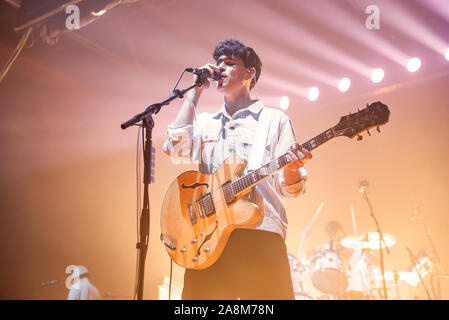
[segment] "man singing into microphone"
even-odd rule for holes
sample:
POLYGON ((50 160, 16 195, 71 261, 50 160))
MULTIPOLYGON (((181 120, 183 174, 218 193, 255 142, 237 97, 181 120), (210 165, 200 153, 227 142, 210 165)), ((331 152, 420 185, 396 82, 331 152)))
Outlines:
MULTIPOLYGON (((299 150, 291 120, 281 110, 265 107, 262 101, 251 97, 250 92, 257 82, 261 73, 262 64, 254 49, 245 45, 240 40, 222 40, 213 51, 214 64, 209 63, 201 67, 209 72, 211 77, 218 71, 222 77, 216 84, 217 91, 224 95, 224 103, 216 113, 197 113, 196 109, 202 92, 210 87, 209 80, 189 92, 174 122, 168 126, 168 136, 163 148, 166 153, 172 156, 183 157, 198 163, 200 172, 209 174, 215 171, 225 159, 234 154, 248 161, 244 174, 288 152, 289 164, 282 170, 253 187, 249 199, 261 208, 263 215, 259 222, 249 228, 233 230, 223 252, 216 262, 206 269, 198 270, 186 269, 182 299, 294 299, 285 241, 287 226, 287 218, 282 197, 292 198, 304 194, 307 175, 304 163, 313 156, 306 150, 299 150)), ((198 77, 194 76, 194 83, 198 82, 198 77)))

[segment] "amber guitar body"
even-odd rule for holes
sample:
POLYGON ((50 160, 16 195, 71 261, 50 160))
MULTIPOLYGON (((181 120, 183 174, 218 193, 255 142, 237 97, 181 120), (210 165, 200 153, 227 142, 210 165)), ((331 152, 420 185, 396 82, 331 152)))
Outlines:
POLYGON ((224 248, 232 230, 236 228, 244 228, 257 222, 261 216, 261 212, 258 206, 245 200, 243 196, 236 197, 234 201, 228 205, 222 190, 222 185, 229 181, 233 181, 235 177, 239 177, 245 168, 245 163, 236 156, 231 156, 223 162, 221 166, 212 174, 203 174, 197 171, 187 171, 177 177, 172 183, 167 191, 162 205, 161 226, 161 239, 164 243, 172 260, 183 267, 191 269, 205 269, 217 260, 224 248), (199 208, 203 202, 205 208, 199 208))

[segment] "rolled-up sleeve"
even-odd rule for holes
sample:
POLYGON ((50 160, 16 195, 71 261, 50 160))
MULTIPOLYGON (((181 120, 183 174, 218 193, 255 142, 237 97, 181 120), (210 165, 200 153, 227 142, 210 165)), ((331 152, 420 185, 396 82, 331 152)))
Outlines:
POLYGON ((298 175, 302 178, 298 182, 293 184, 287 185, 285 181, 284 171, 282 169, 278 175, 276 183, 278 184, 277 189, 284 197, 289 198, 294 198, 304 194, 306 189, 305 185, 307 178, 307 171, 305 166, 298 169, 298 175))
POLYGON ((174 157, 179 158, 188 159, 192 160, 193 133, 194 129, 193 124, 187 124, 175 126, 171 124, 168 126, 167 133, 167 137, 165 142, 163 146, 163 151, 167 154, 174 157))

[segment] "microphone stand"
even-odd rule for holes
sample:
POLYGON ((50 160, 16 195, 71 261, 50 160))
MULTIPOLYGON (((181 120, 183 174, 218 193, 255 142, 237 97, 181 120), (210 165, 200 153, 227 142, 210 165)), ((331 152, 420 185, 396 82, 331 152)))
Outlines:
POLYGON ((152 141, 152 131, 154 127, 153 114, 157 114, 163 106, 167 105, 173 100, 177 98, 183 98, 185 93, 197 86, 201 86, 205 82, 205 77, 200 76, 196 83, 184 90, 174 89, 170 95, 162 102, 153 104, 146 108, 146 110, 136 115, 132 118, 121 124, 121 128, 125 129, 136 124, 141 121, 146 133, 145 135, 144 154, 144 176, 143 180, 144 186, 144 194, 142 210, 140 220, 140 241, 135 245, 139 252, 137 278, 137 284, 135 296, 136 300, 143 300, 143 294, 145 262, 147 253, 149 238, 150 207, 149 206, 149 185, 151 182, 152 141))
POLYGON ((415 266, 415 270, 423 287, 424 288, 429 300, 432 300, 431 294, 430 293, 426 286, 422 276, 419 270, 419 261, 416 257, 408 247, 406 247, 407 251, 409 252, 409 256, 412 262, 415 266))
POLYGON ((390 254, 389 250, 383 237, 383 234, 381 230, 380 226, 376 217, 370 201, 369 199, 369 195, 366 191, 366 187, 361 187, 362 193, 364 198, 368 204, 370 211, 370 215, 373 219, 375 222, 378 234, 379 234, 380 256, 380 260, 382 276, 383 286, 384 296, 385 300, 388 300, 385 277, 384 262, 383 250, 382 243, 383 243, 386 250, 388 254, 390 254))

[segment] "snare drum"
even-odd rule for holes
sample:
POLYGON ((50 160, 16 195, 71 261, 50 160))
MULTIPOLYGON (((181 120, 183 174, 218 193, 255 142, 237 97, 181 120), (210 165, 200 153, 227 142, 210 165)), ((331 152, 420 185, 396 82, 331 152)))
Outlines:
POLYGON ((344 294, 348 285, 347 277, 342 264, 339 254, 333 250, 327 249, 321 249, 311 259, 312 282, 315 287, 322 292, 334 295, 339 295, 344 294))

